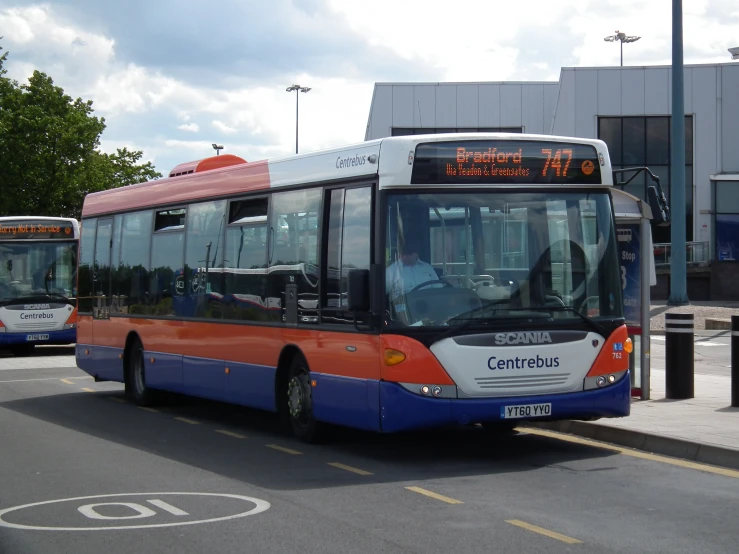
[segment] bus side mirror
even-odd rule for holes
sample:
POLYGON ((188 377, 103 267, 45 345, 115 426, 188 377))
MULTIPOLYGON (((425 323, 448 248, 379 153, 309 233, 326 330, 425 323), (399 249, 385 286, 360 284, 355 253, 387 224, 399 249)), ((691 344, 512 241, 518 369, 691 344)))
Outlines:
POLYGON ((348 286, 347 294, 348 308, 349 311, 368 312, 370 306, 369 281, 370 271, 366 269, 354 269, 349 271, 347 276, 348 286))
POLYGON ((653 217, 653 222, 660 226, 668 226, 671 220, 670 209, 663 194, 660 194, 655 186, 647 186, 647 198, 653 217))

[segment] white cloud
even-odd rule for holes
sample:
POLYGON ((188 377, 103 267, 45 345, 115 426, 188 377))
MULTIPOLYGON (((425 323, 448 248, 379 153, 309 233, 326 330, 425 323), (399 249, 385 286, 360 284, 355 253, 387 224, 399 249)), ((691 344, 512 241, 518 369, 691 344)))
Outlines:
POLYGON ((189 123, 178 126, 178 129, 189 132, 198 132, 199 130, 199 125, 196 123, 189 123))
POLYGON ((229 134, 233 134, 237 132, 237 129, 229 126, 219 120, 215 120, 211 123, 213 127, 223 133, 229 134))

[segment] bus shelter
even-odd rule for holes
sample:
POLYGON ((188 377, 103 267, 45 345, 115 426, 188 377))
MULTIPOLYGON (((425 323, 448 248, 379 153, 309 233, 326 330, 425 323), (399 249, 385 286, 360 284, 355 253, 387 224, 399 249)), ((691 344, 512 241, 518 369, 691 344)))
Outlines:
POLYGON ((625 318, 629 334, 634 346, 630 356, 632 395, 647 401, 650 397, 650 287, 656 285, 656 271, 653 250, 651 229, 652 211, 649 204, 637 197, 624 191, 615 188, 611 191, 615 214, 625 318))

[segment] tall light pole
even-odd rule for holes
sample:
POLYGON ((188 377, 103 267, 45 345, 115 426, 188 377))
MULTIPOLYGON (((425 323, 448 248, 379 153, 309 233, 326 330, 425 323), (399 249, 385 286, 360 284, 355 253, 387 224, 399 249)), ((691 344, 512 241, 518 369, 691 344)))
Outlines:
POLYGON ((683 61, 683 41, 682 0, 672 0, 672 94, 670 156, 670 162, 671 253, 670 268, 670 290, 667 303, 671 305, 684 305, 689 304, 687 293, 686 245, 685 164, 685 123, 683 61))
POLYGON ((212 146, 214 150, 216 150, 218 156, 221 150, 224 148, 222 145, 219 145, 215 143, 212 143, 212 146))
POLYGON ((606 36, 603 41, 612 42, 617 41, 621 43, 620 46, 620 58, 621 60, 620 65, 623 66, 623 42, 630 43, 635 42, 642 37, 636 36, 628 36, 624 33, 616 30, 614 35, 606 36))
POLYGON ((299 92, 306 93, 312 89, 308 87, 302 87, 297 84, 294 84, 286 89, 287 92, 291 92, 296 91, 296 155, 298 152, 298 108, 299 92))

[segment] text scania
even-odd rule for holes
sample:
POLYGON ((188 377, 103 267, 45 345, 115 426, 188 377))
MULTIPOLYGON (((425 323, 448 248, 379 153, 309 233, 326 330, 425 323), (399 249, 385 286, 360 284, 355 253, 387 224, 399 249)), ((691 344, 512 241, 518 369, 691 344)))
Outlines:
POLYGON ((520 369, 555 368, 559 367, 560 363, 559 357, 542 357, 538 355, 534 358, 520 357, 500 359, 494 356, 489 358, 488 363, 489 370, 520 369))
POLYGON ((366 162, 366 155, 354 155, 356 156, 343 158, 339 157, 336 161, 336 168, 340 169, 358 166, 364 165, 366 162))
POLYGON ((515 333, 499 333, 495 335, 495 341, 497 345, 537 344, 552 343, 551 335, 547 332, 521 332, 515 333))
POLYGON ((21 313, 20 318, 22 320, 27 320, 48 319, 54 319, 54 315, 52 314, 42 312, 40 313, 21 313))

